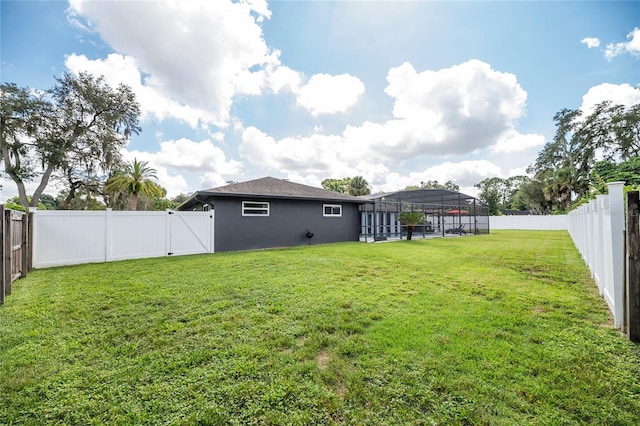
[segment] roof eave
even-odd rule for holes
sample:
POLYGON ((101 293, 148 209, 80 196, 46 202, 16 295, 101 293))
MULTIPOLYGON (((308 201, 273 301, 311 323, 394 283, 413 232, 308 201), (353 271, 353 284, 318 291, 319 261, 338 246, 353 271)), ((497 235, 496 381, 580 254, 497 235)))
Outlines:
POLYGON ((285 195, 260 194, 246 193, 231 193, 207 191, 200 191, 196 194, 203 198, 214 198, 218 197, 237 198, 271 199, 282 199, 295 200, 314 201, 337 202, 341 202, 361 204, 367 202, 367 200, 340 198, 327 198, 307 196, 285 195))

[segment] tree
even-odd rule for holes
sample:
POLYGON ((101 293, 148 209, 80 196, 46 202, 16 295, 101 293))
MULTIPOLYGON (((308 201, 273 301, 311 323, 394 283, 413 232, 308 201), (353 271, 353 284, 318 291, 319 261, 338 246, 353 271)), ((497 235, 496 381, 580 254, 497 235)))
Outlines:
POLYGON ((591 174, 592 195, 603 194, 607 193, 607 183, 618 181, 623 181, 628 186, 635 187, 640 186, 640 156, 629 159, 619 164, 609 160, 603 160, 596 163, 593 167, 591 174))
POLYGON ((488 205, 489 211, 489 215, 499 215, 502 204, 503 196, 502 197, 503 189, 503 179, 496 177, 491 178, 487 178, 473 186, 480 190, 478 197, 482 202, 488 205))
MULTIPOLYGON (((592 196, 595 191, 602 191, 604 187, 601 173, 592 174, 596 158, 601 155, 612 164, 620 161, 624 163, 640 156, 640 103, 629 107, 614 104, 608 100, 595 106, 593 110, 588 116, 584 117, 582 111, 563 109, 555 115, 556 133, 553 140, 547 143, 539 154, 534 165, 527 170, 534 176, 534 182, 528 185, 527 190, 531 191, 536 182, 540 183, 545 203, 536 202, 540 208, 546 211, 567 211, 574 204, 592 196)), ((537 188, 533 193, 540 194, 537 188)))
POLYGON ((349 179, 349 182, 347 186, 347 191, 350 195, 355 196, 367 195, 371 193, 371 188, 367 181, 361 176, 356 176, 349 179))
MULTIPOLYGON (((5 207, 9 209, 23 211, 27 212, 27 209, 23 206, 20 201, 19 196, 15 196, 6 200, 5 207)), ((50 202, 53 197, 44 193, 43 195, 47 195, 47 204, 40 202, 37 207, 38 210, 55 210, 55 206, 51 206, 50 202)), ((29 197, 28 201, 31 201, 31 197, 29 197)))
POLYGON ((75 191, 74 197, 70 197, 68 188, 60 191, 55 199, 57 209, 64 210, 103 210, 107 207, 100 199, 83 187, 81 187, 75 191))
POLYGON ((411 240, 415 225, 419 224, 424 223, 425 219, 424 213, 416 211, 412 212, 401 212, 398 216, 398 220, 403 224, 407 226, 407 240, 411 240))
POLYGON ((36 206, 53 173, 58 173, 71 184, 79 180, 86 182, 96 179, 104 179, 118 162, 120 149, 126 144, 132 135, 140 132, 139 122, 140 108, 131 89, 123 83, 113 90, 101 77, 95 77, 87 73, 80 73, 77 77, 65 72, 62 78, 57 78, 55 86, 44 94, 34 92, 27 88, 19 88, 13 83, 2 84, 2 107, 0 111, 0 148, 6 172, 17 185, 21 204, 26 207, 30 204, 36 206), (39 182, 30 202, 27 198, 25 183, 39 178, 39 182))
POLYGON ((176 206, 181 204, 192 196, 189 194, 182 193, 176 196, 171 199, 172 202, 176 203, 176 206))
POLYGON ((596 149, 601 150, 607 160, 618 159, 624 161, 640 155, 640 103, 627 108, 622 105, 615 105, 610 101, 604 101, 594 107, 593 112, 586 118, 581 130, 585 140, 596 149))
POLYGON ((459 185, 455 184, 454 182, 450 180, 441 185, 437 180, 429 180, 425 182, 424 181, 420 182, 420 185, 408 185, 404 190, 432 189, 444 189, 456 192, 460 191, 459 185))
MULTIPOLYGON (((46 115, 50 112, 51 106, 43 97, 41 93, 36 93, 27 88, 21 88, 13 83, 3 83, 0 87, 0 152, 5 168, 5 173, 17 184, 20 203, 25 209, 29 204, 24 183, 34 180, 37 176, 36 167, 40 161, 43 165, 47 157, 38 139, 39 131, 43 126, 46 115)), ((42 180, 47 181, 53 170, 48 167, 43 174, 42 180)), ((37 192, 43 191, 46 184, 38 187, 37 192)), ((36 200, 34 206, 37 205, 37 196, 36 200)))
POLYGON ((503 180, 504 184, 504 192, 503 207, 508 209, 521 210, 526 210, 528 209, 527 205, 523 202, 523 198, 519 194, 521 187, 531 180, 529 177, 524 175, 516 175, 503 180))
POLYGON ((155 169, 149 167, 147 161, 138 161, 135 158, 132 163, 129 163, 124 166, 124 170, 118 173, 109 179, 105 187, 106 191, 117 194, 120 193, 126 193, 129 197, 129 210, 137 210, 138 204, 138 196, 143 195, 149 197, 164 197, 163 188, 151 180, 157 178, 155 169))
POLYGON ((56 208, 56 202, 55 198, 51 195, 45 193, 43 194, 42 194, 39 201, 39 205, 43 206, 45 210, 55 210, 56 208))
POLYGON ((153 210, 159 210, 174 209, 176 208, 185 201, 190 198, 190 194, 184 194, 182 193, 170 199, 166 198, 166 190, 162 187, 163 193, 163 197, 155 197, 152 202, 153 202, 153 210))
POLYGON ((348 193, 348 186, 351 178, 336 179, 332 178, 326 178, 321 183, 322 187, 327 190, 342 193, 348 193))

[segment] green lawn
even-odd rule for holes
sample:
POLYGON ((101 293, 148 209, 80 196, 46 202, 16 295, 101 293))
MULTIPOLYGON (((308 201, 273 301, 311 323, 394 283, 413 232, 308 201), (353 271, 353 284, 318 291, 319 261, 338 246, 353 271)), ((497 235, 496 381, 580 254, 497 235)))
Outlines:
POLYGON ((14 284, 14 292, 0 308, 0 424, 442 424, 479 425, 640 424, 640 348, 628 341, 612 327, 612 318, 566 232, 500 231, 485 236, 390 242, 377 244, 345 243, 283 249, 129 261, 38 270, 14 284))

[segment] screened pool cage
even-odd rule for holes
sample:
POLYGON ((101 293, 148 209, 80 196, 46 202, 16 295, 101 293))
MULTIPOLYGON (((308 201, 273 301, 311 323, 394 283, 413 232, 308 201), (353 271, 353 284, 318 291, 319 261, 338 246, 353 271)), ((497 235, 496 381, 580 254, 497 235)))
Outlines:
POLYGON ((420 189, 362 196, 367 202, 360 206, 361 220, 360 236, 363 241, 378 241, 390 239, 402 239, 407 237, 407 226, 400 223, 398 219, 401 212, 422 212, 425 217, 425 222, 415 226, 413 232, 413 238, 422 238, 440 236, 489 234, 489 207, 476 198, 458 192, 438 189, 420 189))

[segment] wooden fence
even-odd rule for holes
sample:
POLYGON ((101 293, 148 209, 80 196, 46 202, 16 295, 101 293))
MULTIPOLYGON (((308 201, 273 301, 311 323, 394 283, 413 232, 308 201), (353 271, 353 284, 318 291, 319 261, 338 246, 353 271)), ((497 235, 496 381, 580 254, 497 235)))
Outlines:
POLYGON ((626 267, 627 265, 626 288, 626 313, 625 317, 626 331, 630 340, 634 342, 640 342, 640 193, 637 191, 627 193, 627 229, 626 227, 627 252, 626 267))
POLYGON ((589 268, 602 296, 606 301, 614 317, 614 326, 626 332, 630 340, 640 343, 640 245, 638 218, 638 192, 628 192, 625 204, 624 182, 608 183, 608 195, 598 195, 597 198, 569 213, 569 232, 575 244, 589 268))
POLYGON ((26 276, 29 266, 29 249, 28 238, 29 234, 28 229, 29 223, 27 214, 22 212, 6 209, 0 204, 0 304, 3 304, 6 296, 10 295, 12 290, 12 284, 16 279, 26 276))

